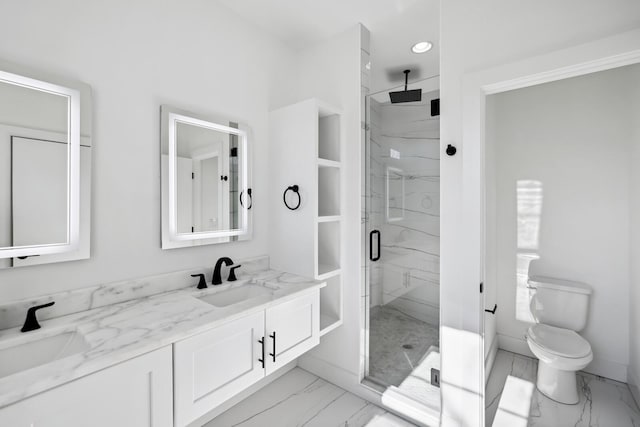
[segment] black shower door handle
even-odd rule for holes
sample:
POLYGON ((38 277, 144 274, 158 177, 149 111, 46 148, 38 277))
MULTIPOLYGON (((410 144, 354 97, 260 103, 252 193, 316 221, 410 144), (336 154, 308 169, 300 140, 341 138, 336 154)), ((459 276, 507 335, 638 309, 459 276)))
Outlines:
POLYGON ((372 230, 370 233, 370 252, 369 256, 371 261, 378 261, 380 258, 380 231, 378 230, 372 230), (374 258, 373 253, 373 245, 374 235, 377 235, 376 242, 377 240, 377 250, 376 255, 374 258))

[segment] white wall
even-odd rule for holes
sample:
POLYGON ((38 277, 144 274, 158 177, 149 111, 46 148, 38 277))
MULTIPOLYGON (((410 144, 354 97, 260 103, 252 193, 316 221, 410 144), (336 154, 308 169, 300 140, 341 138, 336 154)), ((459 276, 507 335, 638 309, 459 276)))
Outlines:
POLYGON ((495 258, 497 277, 497 330, 501 348, 530 355, 524 336, 529 325, 528 295, 527 286, 528 260, 537 258, 531 273, 585 282, 593 288, 587 326, 581 333, 591 344, 595 359, 585 370, 624 382, 628 363, 629 321, 629 213, 631 125, 629 89, 640 82, 631 79, 630 66, 507 92, 490 96, 494 109, 494 129, 487 128, 487 147, 494 144, 496 183, 495 213, 497 250, 495 258))
POLYGON ((481 217, 479 156, 477 148, 463 146, 463 75, 484 68, 499 65, 607 36, 640 26, 640 3, 630 0, 615 0, 604 2, 596 0, 568 0, 561 2, 515 2, 507 0, 491 0, 480 2, 464 0, 443 0, 441 4, 441 132, 442 150, 448 144, 457 145, 460 151, 454 158, 443 158, 441 165, 441 316, 443 419, 443 425, 480 425, 483 421, 483 406, 484 380, 482 376, 483 350, 482 299, 478 291, 478 284, 481 279, 481 217))
MULTIPOLYGON (((638 309, 640 305, 640 166, 640 83, 630 86, 632 103, 630 111, 632 120, 632 144, 630 160, 631 178, 631 196, 630 200, 631 206, 631 224, 630 243, 631 255, 630 260, 631 274, 629 306, 630 313, 629 342, 630 349, 629 358, 629 372, 628 381, 637 403, 640 404, 640 315, 638 309)), ((632 77, 636 82, 640 81, 640 66, 635 66, 632 77)))
POLYGON ((93 87, 93 159, 92 254, 89 260, 0 271, 0 300, 5 301, 129 278, 212 264, 220 257, 244 258, 267 253, 268 223, 266 180, 269 165, 258 160, 268 158, 267 121, 269 108, 286 97, 294 55, 273 38, 213 1, 197 0, 186 2, 159 1, 154 3, 117 0, 108 2, 60 0, 55 2, 3 2, 3 24, 0 28, 0 59, 86 82, 93 87), (164 251, 160 249, 160 121, 159 106, 164 103, 195 112, 225 115, 251 125, 254 136, 254 234, 252 241, 164 251))

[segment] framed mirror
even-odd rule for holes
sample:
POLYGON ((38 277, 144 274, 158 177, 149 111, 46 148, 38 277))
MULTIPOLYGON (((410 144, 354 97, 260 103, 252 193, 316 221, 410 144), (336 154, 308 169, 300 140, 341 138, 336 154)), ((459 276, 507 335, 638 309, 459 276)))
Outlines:
POLYGON ((387 222, 394 222, 404 220, 405 202, 405 178, 403 170, 390 166, 386 166, 386 218, 387 222))
POLYGON ((253 203, 250 181, 249 128, 244 125, 227 119, 206 117, 163 105, 161 111, 162 248, 167 249, 229 242, 249 239, 251 230, 251 210, 253 203))
POLYGON ((0 268, 13 267, 89 258, 91 153, 90 130, 90 87, 79 83, 39 76, 25 72, 15 65, 0 62, 0 268))

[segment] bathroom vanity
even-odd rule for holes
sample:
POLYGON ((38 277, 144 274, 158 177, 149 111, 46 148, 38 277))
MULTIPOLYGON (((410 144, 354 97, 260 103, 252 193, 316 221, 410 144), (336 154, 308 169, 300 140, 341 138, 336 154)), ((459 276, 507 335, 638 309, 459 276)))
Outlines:
MULTIPOLYGON (((141 282, 147 296, 102 306, 99 300, 114 298, 121 289, 104 286, 93 289, 91 301, 99 307, 42 321, 42 329, 22 334, 17 327, 0 332, 0 360, 3 366, 0 379, 0 426, 72 426, 76 425, 109 426, 186 426, 226 401, 295 359, 319 343, 319 292, 325 283, 267 269, 242 274, 237 281, 201 290, 191 287, 166 291, 166 284, 158 287, 162 293, 153 294, 154 280, 141 282), (37 354, 45 354, 41 361, 37 359, 37 354)), ((0 307, 6 318, 18 307, 0 307)))

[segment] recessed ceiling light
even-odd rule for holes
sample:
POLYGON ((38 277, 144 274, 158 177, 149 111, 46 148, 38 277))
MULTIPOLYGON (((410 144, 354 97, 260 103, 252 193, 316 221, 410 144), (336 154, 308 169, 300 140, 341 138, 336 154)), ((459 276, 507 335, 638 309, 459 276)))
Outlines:
POLYGON ((426 41, 422 41, 415 44, 411 47, 412 52, 417 54, 424 53, 430 50, 433 46, 434 45, 430 42, 426 41))

